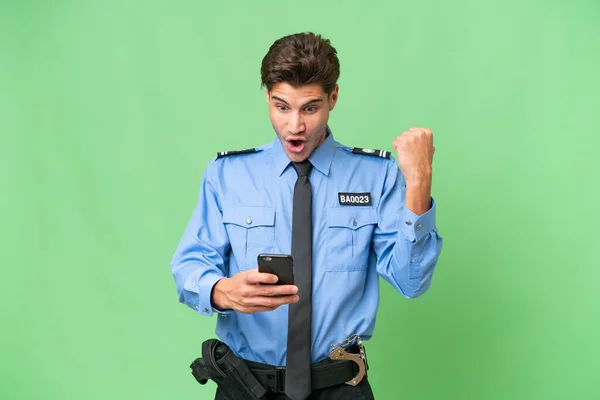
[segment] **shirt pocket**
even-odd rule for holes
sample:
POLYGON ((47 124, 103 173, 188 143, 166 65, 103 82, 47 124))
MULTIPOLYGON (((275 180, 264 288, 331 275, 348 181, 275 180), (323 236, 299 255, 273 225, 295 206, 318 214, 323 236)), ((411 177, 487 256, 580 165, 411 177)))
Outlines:
POLYGON ((368 265, 368 258, 371 245, 371 241, 374 228, 378 221, 376 209, 371 207, 354 207, 350 208, 331 208, 327 210, 327 271, 356 271, 365 270, 368 265))
POLYGON ((257 256, 261 253, 273 253, 275 245, 275 235, 274 231, 275 211, 274 207, 250 206, 231 206, 223 208, 223 221, 229 237, 231 249, 230 257, 233 257, 241 270, 245 270, 252 269, 257 267, 257 256))

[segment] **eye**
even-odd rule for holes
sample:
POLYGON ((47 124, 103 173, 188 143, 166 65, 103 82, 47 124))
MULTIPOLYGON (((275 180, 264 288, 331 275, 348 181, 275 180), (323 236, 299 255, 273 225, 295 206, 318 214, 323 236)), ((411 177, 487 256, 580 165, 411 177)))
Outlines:
POLYGON ((316 112, 318 108, 314 106, 309 106, 305 108, 305 111, 308 113, 312 113, 316 112))
POLYGON ((288 110, 287 106, 283 105, 276 105, 276 108, 280 111, 284 112, 288 110))

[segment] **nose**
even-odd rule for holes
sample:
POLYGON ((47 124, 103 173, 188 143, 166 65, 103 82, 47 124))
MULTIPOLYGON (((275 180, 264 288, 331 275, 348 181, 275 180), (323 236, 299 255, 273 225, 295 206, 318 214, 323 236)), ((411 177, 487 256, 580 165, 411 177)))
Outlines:
POLYGON ((301 114, 298 112, 292 112, 290 120, 288 124, 288 130, 290 134, 298 134, 304 132, 305 128, 303 120, 301 114))

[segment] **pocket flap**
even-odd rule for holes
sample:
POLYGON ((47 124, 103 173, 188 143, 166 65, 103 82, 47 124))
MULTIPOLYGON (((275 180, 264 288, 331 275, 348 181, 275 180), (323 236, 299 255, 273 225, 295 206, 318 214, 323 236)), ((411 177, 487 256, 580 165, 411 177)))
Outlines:
POLYGON ((273 207, 252 206, 231 206, 223 208, 223 223, 231 223, 246 228, 252 228, 258 226, 274 226, 275 210, 273 207))
POLYGON ((328 208, 327 213, 328 227, 342 227, 355 230, 369 224, 375 224, 378 222, 376 209, 371 207, 367 208, 362 207, 360 208, 328 208))

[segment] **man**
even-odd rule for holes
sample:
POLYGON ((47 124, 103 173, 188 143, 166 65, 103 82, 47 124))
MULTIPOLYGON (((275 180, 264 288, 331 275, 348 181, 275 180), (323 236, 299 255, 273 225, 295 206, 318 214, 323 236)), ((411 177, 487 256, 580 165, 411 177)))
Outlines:
MULTIPOLYGON (((433 136, 430 129, 411 128, 399 135, 392 144, 398 155, 398 166, 387 151, 347 147, 335 141, 327 120, 338 99, 339 60, 329 41, 311 33, 285 36, 274 43, 262 61, 261 76, 276 138, 273 142, 254 149, 221 153, 206 169, 196 207, 171 263, 180 301, 207 317, 218 312, 217 334, 230 354, 244 371, 221 373, 221 378, 232 374, 239 378, 218 381, 217 399, 238 397, 233 386, 245 378, 255 393, 238 398, 293 399, 351 399, 374 398, 367 378, 357 375, 363 359, 361 340, 352 340, 352 346, 338 345, 340 357, 355 357, 355 361, 338 361, 331 357, 332 344, 340 343, 354 333, 366 341, 372 336, 378 304, 379 275, 407 298, 417 297, 428 289, 442 246, 435 224, 435 202, 431 197, 432 161, 434 153, 433 136), (261 253, 291 254, 294 260, 295 285, 274 285, 277 276, 257 271, 257 255, 261 253)), ((211 361, 213 356, 204 354, 202 358, 211 361)))

